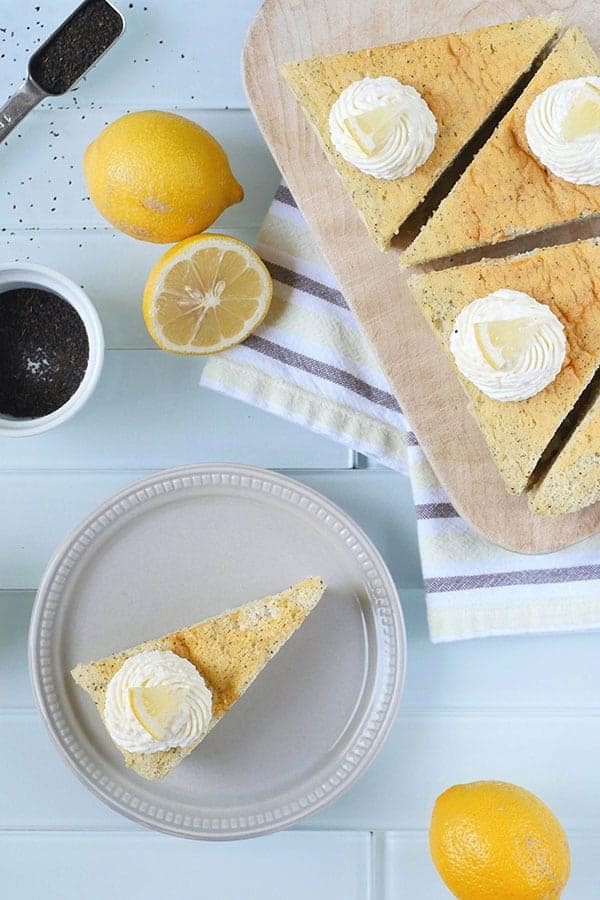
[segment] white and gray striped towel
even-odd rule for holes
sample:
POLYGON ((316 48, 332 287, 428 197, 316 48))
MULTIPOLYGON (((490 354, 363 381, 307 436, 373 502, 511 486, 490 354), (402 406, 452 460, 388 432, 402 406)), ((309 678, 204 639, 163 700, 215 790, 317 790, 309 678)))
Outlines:
POLYGON ((202 384, 309 427, 410 476, 417 515, 419 540, 431 639, 436 642, 493 635, 594 629, 600 627, 600 535, 552 555, 526 556, 510 553, 486 541, 456 514, 408 426, 370 348, 320 254, 287 187, 280 185, 259 236, 257 249, 270 270, 274 283, 273 303, 266 321, 243 345, 209 360, 203 371, 202 384))

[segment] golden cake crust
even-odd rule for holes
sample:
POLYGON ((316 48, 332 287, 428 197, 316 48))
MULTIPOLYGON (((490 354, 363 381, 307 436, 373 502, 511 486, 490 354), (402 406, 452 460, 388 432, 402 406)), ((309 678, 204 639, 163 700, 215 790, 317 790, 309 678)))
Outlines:
POLYGON ((600 398, 597 398, 556 457, 548 471, 540 482, 534 486, 529 496, 529 505, 533 512, 542 516, 556 516, 577 511, 599 501, 600 497, 600 398))
MULTIPOLYGON (((191 661, 205 680, 213 695, 213 714, 210 725, 210 731, 247 689, 268 662, 299 627, 321 598, 326 586, 319 578, 311 578, 279 594, 261 599, 179 631, 143 643, 106 658, 76 666, 71 673, 76 683, 86 691, 94 702, 102 719, 108 683, 129 657, 146 650, 168 650, 191 661)), ((188 747, 144 754, 121 751, 127 765, 147 780, 161 780, 198 746, 199 742, 188 747)))
POLYGON ((426 38, 387 46, 290 63, 282 67, 283 76, 298 98, 308 118, 315 128, 327 156, 342 178, 370 233, 381 249, 386 249, 402 223, 414 209, 463 147, 477 131, 519 78, 530 66, 559 29, 561 18, 556 14, 545 19, 531 18, 454 35, 426 38), (355 80, 382 75, 393 76, 419 91, 436 117, 438 124, 438 134, 434 151, 426 162, 408 177, 389 181, 377 179, 363 173, 343 159, 331 142, 328 123, 330 109, 341 92, 355 80))
POLYGON ((503 119, 491 137, 400 259, 404 265, 413 265, 461 252, 474 247, 496 244, 520 234, 537 231, 600 213, 600 186, 574 185, 555 176, 530 151, 525 134, 525 118, 532 101, 548 87, 562 80, 600 74, 600 63, 583 32, 577 28, 571 28, 562 37, 512 109, 503 119))
POLYGON ((471 409, 510 493, 520 494, 525 489, 538 461, 561 423, 568 414, 600 364, 600 239, 592 239, 556 247, 550 247, 530 253, 498 260, 485 260, 469 265, 411 277, 408 285, 446 353, 470 400, 471 409), (460 311, 472 301, 502 287, 525 292, 549 306, 563 324, 567 340, 567 356, 560 372, 554 381, 534 397, 518 402, 501 402, 488 397, 461 375, 454 363, 449 344, 455 320, 460 311))

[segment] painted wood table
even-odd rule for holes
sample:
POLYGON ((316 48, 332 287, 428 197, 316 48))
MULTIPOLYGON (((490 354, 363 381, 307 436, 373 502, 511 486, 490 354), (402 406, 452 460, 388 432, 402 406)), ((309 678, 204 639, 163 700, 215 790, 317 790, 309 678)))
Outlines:
MULTIPOLYGON (((177 109, 209 128, 225 145, 248 199, 224 214, 218 228, 252 242, 278 182, 278 173, 247 110, 239 75, 239 58, 245 31, 257 7, 257 0, 118 1, 129 25, 122 42, 76 92, 36 110, 0 149, 0 261, 29 260, 56 267, 85 287, 101 314, 108 346, 104 374, 94 398, 80 415, 55 431, 41 437, 0 442, 0 896, 22 900, 94 900, 108 896, 168 900, 194 888, 194 895, 229 900, 242 896, 264 900, 387 900, 449 897, 429 861, 426 830, 433 800, 450 783, 496 777, 523 784, 543 796, 568 828, 574 858, 573 877, 564 897, 585 900, 600 895, 600 766, 599 637, 590 634, 489 640, 438 646, 428 642, 410 487, 404 477, 370 465, 341 447, 266 414, 197 387, 202 361, 173 358, 153 348, 142 322, 139 301, 146 274, 162 248, 129 240, 106 226, 88 200, 80 166, 84 147, 105 124, 130 109, 177 109), (382 551, 400 590, 408 627, 409 661, 406 693, 390 738, 371 770, 347 795, 297 830, 245 843, 198 844, 152 834, 117 816, 84 790, 55 753, 34 708, 27 675, 26 632, 36 586, 51 553, 66 531, 97 502, 137 477, 163 467, 202 461, 234 461, 282 469, 321 491, 353 515, 382 551)), ((71 9, 72 0, 0 0, 0 73, 5 94, 24 76, 28 54, 71 9)))

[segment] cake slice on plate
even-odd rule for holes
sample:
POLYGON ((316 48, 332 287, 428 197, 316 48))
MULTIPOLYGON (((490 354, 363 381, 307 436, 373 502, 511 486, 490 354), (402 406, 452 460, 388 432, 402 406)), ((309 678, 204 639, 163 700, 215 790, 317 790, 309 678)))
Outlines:
POLYGON ((490 260, 411 277, 408 285, 450 361, 469 398, 471 411, 482 432, 509 493, 518 494, 525 490, 538 463, 560 425, 572 409, 600 365, 600 237, 497 260, 490 260), (453 336, 460 333, 458 316, 467 308, 474 310, 474 301, 489 301, 499 291, 501 312, 487 321, 487 334, 475 316, 469 348, 478 364, 470 378, 462 374, 457 361, 461 361, 453 336), (536 346, 528 346, 530 322, 522 318, 520 309, 528 303, 542 313, 542 334, 536 333, 536 346), (520 377, 537 391, 526 399, 511 400, 509 390, 520 377), (537 384, 539 360, 549 354, 553 367, 548 384, 537 384), (491 396, 475 383, 480 377, 498 386, 497 396, 491 396), (512 319, 513 333, 508 333, 505 326, 513 311, 518 315, 512 319), (502 354, 505 341, 513 342, 506 356, 506 366, 502 354))
POLYGON ((321 599, 326 585, 318 578, 311 578, 281 593, 261 599, 192 626, 90 663, 77 665, 72 671, 73 678, 92 698, 111 738, 123 755, 126 765, 148 780, 160 781, 193 750, 245 692, 267 664, 299 627, 321 599))
POLYGON ((372 237, 384 251, 394 235, 442 174, 536 60, 560 28, 561 17, 555 13, 547 18, 531 18, 457 34, 432 37, 283 65, 281 73, 294 92, 318 134, 325 153, 342 178, 372 237))
POLYGON ((560 451, 543 477, 533 488, 529 497, 529 505, 534 513, 544 516, 556 516, 580 510, 600 500, 600 396, 596 398, 560 451))
POLYGON ((600 62, 582 31, 572 27, 559 41, 516 103, 402 256, 403 265, 415 265, 475 248, 498 243, 521 235, 580 220, 600 213, 600 62), (545 161, 565 176, 596 181, 592 183, 574 183, 554 173, 531 148, 529 139, 545 161), (567 84, 576 78, 577 84, 567 84))

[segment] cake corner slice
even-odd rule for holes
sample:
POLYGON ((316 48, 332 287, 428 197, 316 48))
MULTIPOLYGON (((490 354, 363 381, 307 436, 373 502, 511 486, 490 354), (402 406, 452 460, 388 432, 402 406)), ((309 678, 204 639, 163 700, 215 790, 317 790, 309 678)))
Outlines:
POLYGON ((484 260, 467 265, 411 276, 409 280, 410 289, 449 360, 468 397, 470 409, 483 435, 509 493, 518 494, 526 490, 536 467, 559 427, 579 399, 600 365, 600 237, 588 240, 550 247, 511 257, 484 260), (527 400, 504 402, 488 397, 458 371, 450 349, 450 337, 458 314, 471 302, 503 288, 523 292, 549 307, 563 324, 567 345, 567 354, 561 369, 553 382, 527 400))
POLYGON ((159 781, 172 771, 188 754, 192 752, 225 714, 246 691, 269 662, 305 620, 318 603, 326 588, 321 578, 310 578, 276 595, 268 596, 176 632, 143 643, 105 658, 75 666, 71 673, 74 680, 92 699, 104 724, 105 699, 109 682, 127 660, 142 652, 156 650, 169 651, 191 662, 203 678, 212 693, 212 715, 208 727, 196 742, 186 747, 175 747, 157 752, 133 753, 118 747, 128 767, 147 780, 159 781))
POLYGON ((459 153, 485 123, 519 80, 532 66, 561 28, 562 14, 553 13, 545 18, 529 18, 461 33, 423 38, 390 45, 287 63, 280 68, 283 77, 298 99, 308 119, 315 128, 325 154, 342 179, 371 236, 383 251, 389 247, 392 238, 459 153), (329 130, 329 114, 332 106, 344 89, 360 78, 390 76, 418 91, 436 117, 438 130, 434 148, 428 159, 408 176, 389 180, 373 177, 347 162, 334 147, 329 130))
POLYGON ((537 516, 554 517, 578 511, 599 501, 600 497, 600 396, 597 396, 577 426, 558 453, 541 479, 533 486, 528 499, 530 508, 537 516))
POLYGON ((450 192, 443 200, 401 257, 402 266, 417 265, 472 249, 500 243, 521 235, 575 222, 600 213, 600 186, 569 183, 550 172, 530 150, 525 131, 526 115, 534 99, 552 85, 564 80, 600 75, 600 62, 583 31, 575 27, 566 30, 512 108, 502 119, 489 139, 479 151, 450 192))

